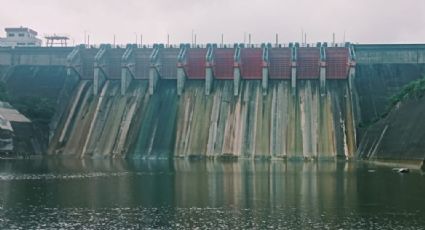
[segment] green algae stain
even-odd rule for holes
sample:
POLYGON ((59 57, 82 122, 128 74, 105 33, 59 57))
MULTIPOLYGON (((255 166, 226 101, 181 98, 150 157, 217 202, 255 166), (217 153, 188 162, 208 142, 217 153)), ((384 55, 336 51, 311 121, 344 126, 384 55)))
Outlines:
POLYGON ((99 105, 99 98, 85 93, 73 124, 73 130, 68 136, 65 150, 77 154, 81 149, 70 149, 74 146, 79 146, 89 138, 88 153, 106 157, 111 151, 125 152, 127 157, 142 158, 157 158, 203 156, 222 156, 229 155, 245 157, 285 157, 302 159, 304 157, 326 157, 338 155, 344 155, 347 150, 351 154, 355 149, 354 126, 349 122, 352 118, 351 101, 347 96, 346 82, 329 83, 326 93, 321 93, 317 81, 299 81, 295 93, 287 81, 270 81, 268 95, 263 95, 261 88, 261 81, 242 81, 239 96, 233 96, 233 81, 216 81, 211 95, 204 95, 204 81, 187 81, 182 96, 176 96, 176 82, 171 80, 161 80, 154 96, 147 93, 147 83, 133 83, 129 91, 129 95, 120 96, 117 83, 113 83, 105 89, 106 95, 99 105), (127 115, 130 107, 136 108, 134 114, 127 115), (126 131, 122 131, 122 127, 126 122, 130 122, 126 131), (91 133, 87 135, 87 130, 90 126, 94 127, 91 133))

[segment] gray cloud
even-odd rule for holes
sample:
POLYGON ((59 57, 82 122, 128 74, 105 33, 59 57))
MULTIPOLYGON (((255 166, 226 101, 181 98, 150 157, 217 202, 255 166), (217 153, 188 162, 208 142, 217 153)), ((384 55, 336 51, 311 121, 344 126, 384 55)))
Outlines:
POLYGON ((227 43, 240 42, 244 40, 244 33, 252 33, 253 43, 273 42, 277 32, 281 42, 297 41, 301 39, 301 30, 307 31, 308 42, 331 41, 333 31, 341 42, 345 32, 347 40, 362 43, 412 43, 423 42, 425 34, 425 0, 322 0, 186 0, 75 0, 71 1, 45 0, 0 0, 0 9, 0 28, 23 25, 31 27, 43 34, 62 33, 71 35, 76 43, 82 43, 84 31, 90 34, 91 40, 96 43, 112 42, 115 33, 118 43, 134 42, 141 33, 146 43, 165 42, 168 33, 173 43, 190 42, 192 29, 196 32, 199 43, 219 42, 222 32, 227 43))

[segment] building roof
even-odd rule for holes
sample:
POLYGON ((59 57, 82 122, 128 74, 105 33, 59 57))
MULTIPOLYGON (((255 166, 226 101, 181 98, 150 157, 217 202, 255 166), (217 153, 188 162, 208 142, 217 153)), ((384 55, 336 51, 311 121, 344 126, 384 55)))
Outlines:
POLYGON ((7 130, 13 132, 13 129, 9 121, 6 119, 0 114, 0 129, 7 130))
POLYGON ((27 27, 8 27, 10 28, 5 28, 5 31, 8 32, 27 32, 36 36, 37 36, 38 33, 34 30, 31 29, 27 27))
POLYGON ((47 39, 56 40, 69 40, 69 37, 65 35, 48 35, 44 37, 47 39))

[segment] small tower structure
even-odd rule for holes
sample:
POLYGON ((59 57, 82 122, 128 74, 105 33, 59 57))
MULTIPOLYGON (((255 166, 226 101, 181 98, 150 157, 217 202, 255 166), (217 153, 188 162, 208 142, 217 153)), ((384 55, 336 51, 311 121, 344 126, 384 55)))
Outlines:
POLYGON ((67 41, 70 39, 69 36, 64 35, 60 35, 55 34, 51 35, 47 35, 45 36, 46 42, 46 46, 49 47, 67 47, 67 41))

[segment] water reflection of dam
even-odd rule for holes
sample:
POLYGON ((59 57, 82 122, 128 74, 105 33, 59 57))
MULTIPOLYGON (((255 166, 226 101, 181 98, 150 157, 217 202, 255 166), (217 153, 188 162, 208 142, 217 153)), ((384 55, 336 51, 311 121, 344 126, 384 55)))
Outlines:
POLYGON ((248 229, 254 225, 256 229, 279 228, 329 228, 333 227, 369 229, 380 226, 391 228, 401 225, 419 228, 423 225, 424 204, 416 201, 423 195, 422 176, 417 172, 413 172, 407 177, 394 172, 388 167, 352 161, 305 161, 257 160, 246 159, 233 161, 209 160, 188 160, 180 159, 166 160, 84 159, 47 158, 27 161, 0 161, 0 199, 2 203, 0 216, 2 226, 10 226, 11 221, 19 222, 26 227, 37 226, 44 227, 47 220, 59 226, 76 226, 77 221, 87 223, 86 227, 97 226, 103 229, 105 225, 117 227, 136 228, 142 223, 154 228, 171 228, 177 224, 190 228, 209 226, 216 228, 223 226, 223 222, 229 222, 233 229, 241 228, 248 229), (393 221, 396 210, 400 210, 398 217, 393 221), (413 181, 419 183, 405 183, 413 181))
POLYGON ((176 172, 175 183, 176 205, 189 207, 198 206, 206 206, 219 207, 224 203, 230 206, 257 209, 274 207, 280 205, 288 207, 300 206, 305 207, 314 206, 322 210, 331 211, 331 207, 343 207, 345 202, 354 205, 355 197, 348 196, 348 191, 356 188, 356 178, 347 179, 336 175, 343 174, 349 174, 355 171, 352 165, 343 163, 325 162, 318 164, 313 162, 309 163, 293 162, 283 163, 279 161, 260 161, 220 162, 208 161, 195 163, 181 160, 177 160, 174 164, 176 172), (346 194, 347 196, 336 199, 337 194, 346 194))
MULTIPOLYGON (((7 71, 7 79, 12 82, 19 69, 28 66, 56 66, 67 69, 67 81, 63 81, 66 89, 58 92, 58 109, 51 126, 49 153, 83 157, 116 157, 155 158, 199 156, 218 156, 231 155, 243 157, 287 157, 291 158, 314 157, 351 157, 356 150, 356 123, 373 120, 359 108, 371 102, 363 95, 359 96, 356 92, 365 88, 356 89, 357 81, 373 81, 362 76, 358 80, 355 74, 356 62, 372 64, 402 62, 410 63, 411 53, 401 57, 398 50, 405 47, 358 46, 361 51, 358 55, 350 44, 335 47, 319 44, 311 46, 300 46, 296 43, 286 46, 276 45, 249 46, 239 45, 218 47, 214 45, 198 46, 182 45, 178 47, 155 45, 151 47, 137 47, 132 45, 122 48, 103 45, 98 48, 87 48, 80 46, 73 48, 31 48, 1 49, 0 66, 12 66, 11 70, 7 71), (394 53, 385 52, 389 49, 395 49, 394 53)), ((374 106, 381 111, 384 106, 379 102, 374 106)))
POLYGON ((249 160, 233 161, 190 161, 178 159, 174 161, 133 161, 85 160, 57 159, 42 160, 32 163, 36 166, 30 170, 25 168, 28 162, 24 161, 13 164, 9 162, 3 162, 2 176, 0 181, 4 186, 3 199, 8 202, 3 206, 12 205, 23 197, 38 197, 41 193, 54 194, 54 197, 45 196, 35 199, 25 199, 28 205, 41 203, 69 207, 104 206, 109 207, 118 204, 132 206, 149 206, 204 207, 220 207, 224 205, 237 208, 250 208, 257 209, 279 207, 311 207, 310 211, 318 211, 317 215, 323 212, 333 212, 335 208, 355 205, 357 195, 349 192, 356 190, 357 182, 355 172, 355 165, 343 162, 325 161, 319 163, 313 162, 253 161, 249 160), (28 192, 24 192, 15 194, 7 192, 8 185, 24 187, 28 192), (36 183, 44 183, 43 191, 36 192, 29 192, 37 188, 36 183), (54 179, 61 183, 45 183, 54 179), (40 171, 34 173, 35 168, 40 171))

